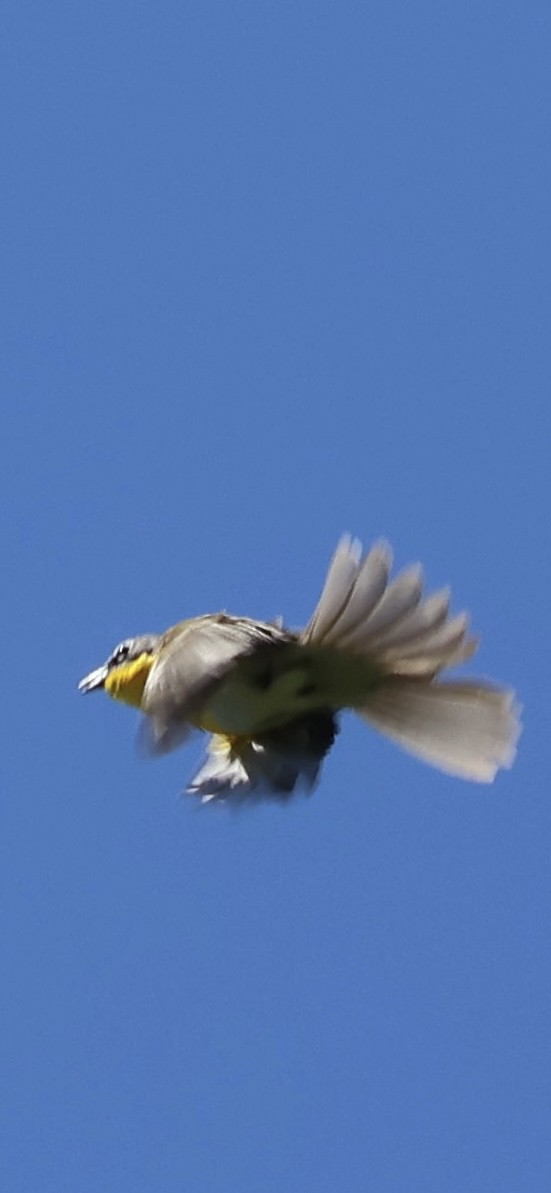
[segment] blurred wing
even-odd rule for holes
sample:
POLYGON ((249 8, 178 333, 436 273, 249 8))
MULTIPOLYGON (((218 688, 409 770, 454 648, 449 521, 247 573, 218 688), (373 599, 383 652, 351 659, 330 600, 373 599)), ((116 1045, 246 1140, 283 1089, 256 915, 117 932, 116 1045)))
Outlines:
POLYGON ((478 641, 468 635, 469 617, 464 613, 448 618, 450 591, 445 589, 427 598, 423 597, 423 573, 419 563, 408 567, 390 581, 391 550, 385 542, 376 543, 362 559, 358 543, 345 537, 339 544, 330 566, 320 600, 311 620, 301 636, 302 643, 314 646, 331 646, 336 650, 371 658, 388 674, 430 678, 444 668, 462 663, 476 652, 478 641))
POLYGON ((237 662, 263 645, 287 640, 288 635, 277 627, 221 614, 197 619, 178 630, 175 637, 162 649, 158 660, 152 668, 145 688, 141 707, 147 718, 142 737, 146 737, 148 753, 164 753, 177 747, 191 734, 193 718, 214 689, 237 662))
POLYGON ((392 559, 390 547, 383 541, 376 543, 364 558, 358 541, 345 536, 339 543, 330 565, 320 599, 312 617, 302 636, 303 643, 330 643, 339 645, 344 635, 350 636, 358 625, 364 625, 374 610, 379 604, 387 586, 392 559))
POLYGON ((154 718, 144 716, 139 723, 136 746, 140 755, 149 758, 159 757, 178 748, 187 742, 197 730, 187 722, 173 722, 166 725, 154 718))

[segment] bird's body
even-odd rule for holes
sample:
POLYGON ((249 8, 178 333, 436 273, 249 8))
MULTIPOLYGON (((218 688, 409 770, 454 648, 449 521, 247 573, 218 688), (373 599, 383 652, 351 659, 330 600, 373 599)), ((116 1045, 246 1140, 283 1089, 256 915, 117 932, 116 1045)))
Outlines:
POLYGON ((391 553, 386 544, 378 544, 363 558, 358 544, 344 538, 336 550, 317 609, 304 631, 291 631, 281 625, 218 613, 183 621, 159 635, 145 635, 122 642, 105 663, 80 683, 83 692, 103 687, 113 698, 141 709, 152 753, 162 753, 180 744, 194 728, 212 733, 207 760, 188 789, 205 800, 270 795, 286 799, 298 786, 313 787, 322 761, 338 730, 336 716, 341 709, 351 709, 412 752, 448 772, 479 781, 491 781, 499 767, 511 765, 519 730, 512 693, 480 681, 437 682, 438 672, 471 657, 478 643, 467 637, 468 618, 464 614, 449 619, 449 591, 443 591, 423 600, 421 568, 411 567, 389 584, 391 553))

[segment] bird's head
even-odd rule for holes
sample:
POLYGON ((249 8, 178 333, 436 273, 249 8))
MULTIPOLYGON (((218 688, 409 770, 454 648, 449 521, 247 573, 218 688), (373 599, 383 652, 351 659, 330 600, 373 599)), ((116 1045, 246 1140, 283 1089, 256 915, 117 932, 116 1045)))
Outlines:
POLYGON ((113 698, 136 707, 140 706, 144 688, 150 671, 158 652, 161 638, 157 635, 149 634, 126 639, 117 646, 109 656, 105 663, 85 676, 78 685, 78 690, 85 693, 103 689, 113 698))

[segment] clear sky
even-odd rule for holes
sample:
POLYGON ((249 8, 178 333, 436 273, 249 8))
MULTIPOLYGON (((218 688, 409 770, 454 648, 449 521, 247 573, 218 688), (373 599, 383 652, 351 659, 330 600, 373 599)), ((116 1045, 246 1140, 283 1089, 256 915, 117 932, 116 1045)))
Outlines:
POLYGON ((544 0, 491 3, 205 0, 6 0, 1 15, 1 174, 3 590, 2 917, 8 968, 1 990, 4 1188, 14 1193, 541 1193, 551 1187, 549 622, 550 392, 550 8, 544 0), (483 640, 475 671, 514 683, 525 706, 525 730, 516 767, 487 789, 459 782, 424 767, 349 718, 314 794, 285 808, 261 806, 235 816, 178 798, 199 757, 196 745, 151 765, 134 753, 136 715, 103 697, 78 696, 76 682, 123 637, 218 608, 299 625, 309 617, 336 539, 346 529, 368 542, 387 535, 400 566, 421 558, 431 587, 452 584, 456 609, 469 608, 483 640))

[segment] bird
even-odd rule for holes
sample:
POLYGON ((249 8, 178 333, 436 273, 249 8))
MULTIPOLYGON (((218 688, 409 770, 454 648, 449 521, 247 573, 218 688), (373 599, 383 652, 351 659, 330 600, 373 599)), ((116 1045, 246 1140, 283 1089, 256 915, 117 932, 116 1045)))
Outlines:
POLYGON ((287 629, 281 618, 270 623, 220 612, 184 620, 163 632, 124 639, 100 666, 85 676, 77 686, 83 694, 103 689, 111 698, 141 710, 141 739, 150 756, 162 755, 182 744, 197 730, 210 734, 204 762, 185 790, 203 803, 230 801, 234 804, 266 799, 287 802, 297 791, 313 791, 323 762, 338 734, 340 714, 347 709, 412 754, 447 774, 480 783, 491 783, 500 769, 512 766, 520 733, 520 709, 513 690, 483 679, 440 679, 442 672, 473 657, 479 640, 470 635, 468 613, 450 614, 451 593, 448 587, 426 596, 421 564, 413 564, 391 579, 392 549, 381 539, 364 554, 358 540, 345 535, 336 546, 317 606, 303 630, 287 629))

